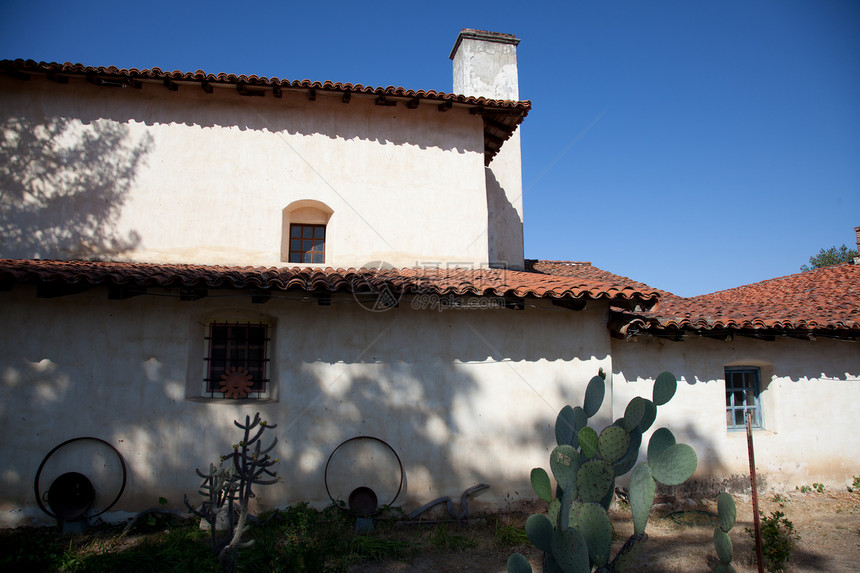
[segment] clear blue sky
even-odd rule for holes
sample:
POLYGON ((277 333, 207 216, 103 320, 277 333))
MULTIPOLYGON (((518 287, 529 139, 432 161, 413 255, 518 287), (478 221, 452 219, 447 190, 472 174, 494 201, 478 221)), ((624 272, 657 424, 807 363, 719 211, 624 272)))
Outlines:
POLYGON ((668 1, 472 2, 163 2, 3 0, 0 4, 0 58, 189 71, 221 72, 451 91, 451 62, 447 59, 459 30, 466 26, 518 35, 520 95, 534 106, 522 128, 526 257, 590 261, 602 268, 687 297, 796 272, 819 248, 854 243, 853 227, 860 225, 860 2, 853 0, 668 1))

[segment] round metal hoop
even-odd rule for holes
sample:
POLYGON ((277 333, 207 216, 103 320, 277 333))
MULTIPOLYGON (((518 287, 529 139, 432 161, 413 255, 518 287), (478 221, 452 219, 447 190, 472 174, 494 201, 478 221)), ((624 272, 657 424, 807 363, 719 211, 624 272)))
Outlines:
POLYGON ((402 462, 395 450, 386 442, 382 439, 371 436, 356 436, 346 440, 340 444, 333 450, 328 459, 325 467, 324 478, 326 491, 332 502, 337 503, 331 493, 328 482, 328 473, 330 464, 337 451, 346 444, 359 440, 367 440, 377 442, 386 447, 394 456, 397 461, 400 471, 400 478, 397 490, 392 499, 382 506, 383 507, 392 505, 399 495, 402 489, 403 484, 404 472, 402 462))
POLYGON ((102 514, 115 505, 124 491, 127 481, 127 467, 124 459, 117 449, 111 444, 99 438, 84 436, 70 439, 53 448, 42 460, 35 476, 34 485, 34 490, 37 503, 41 510, 51 517, 58 519, 62 519, 46 508, 42 501, 39 491, 39 480, 41 473, 49 458, 56 452, 63 447, 69 444, 77 441, 88 440, 95 441, 105 445, 113 451, 117 456, 120 462, 122 469, 122 484, 114 500, 99 512, 86 517, 95 517, 102 514))

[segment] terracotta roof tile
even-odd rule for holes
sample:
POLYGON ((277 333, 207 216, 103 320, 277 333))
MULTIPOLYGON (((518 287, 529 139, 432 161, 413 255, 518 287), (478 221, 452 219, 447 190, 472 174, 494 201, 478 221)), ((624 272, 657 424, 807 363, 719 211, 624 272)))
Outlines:
POLYGON ((0 284, 60 284, 86 286, 106 285, 114 286, 251 289, 292 290, 351 293, 370 287, 376 290, 387 288, 398 294, 421 294, 531 297, 557 299, 606 299, 617 305, 627 306, 632 302, 647 307, 657 299, 654 294, 596 280, 499 269, 346 269, 282 267, 237 267, 105 262, 0 259, 0 284))
MULTIPOLYGON (((699 296, 686 298, 664 291, 658 291, 659 301, 649 311, 632 313, 617 309, 614 318, 617 328, 624 331, 631 326, 649 331, 676 330, 765 330, 788 331, 837 330, 860 330, 860 265, 844 263, 699 296)), ((643 293, 648 286, 602 270, 588 264, 558 261, 530 261, 530 267, 537 271, 592 280, 612 281, 643 293)))
POLYGON ((849 263, 844 263, 690 298, 671 296, 664 299, 649 313, 660 328, 725 329, 826 330, 860 330, 860 266, 849 263))
POLYGON ((93 67, 68 62, 63 64, 17 59, 13 60, 0 60, 0 70, 23 79, 29 79, 29 74, 45 74, 54 79, 78 76, 98 81, 119 82, 123 85, 135 85, 135 82, 148 81, 192 82, 200 84, 237 86, 284 90, 293 89, 327 91, 342 93, 372 95, 379 97, 400 99, 406 102, 414 100, 429 100, 444 104, 461 104, 469 106, 473 112, 482 115, 484 121, 485 143, 485 164, 489 164, 502 145, 513 133, 531 109, 531 101, 498 100, 429 90, 413 90, 395 86, 375 87, 358 84, 325 81, 297 80, 220 73, 214 74, 199 70, 195 72, 163 71, 157 67, 140 70, 133 68, 129 69, 106 66, 93 67))

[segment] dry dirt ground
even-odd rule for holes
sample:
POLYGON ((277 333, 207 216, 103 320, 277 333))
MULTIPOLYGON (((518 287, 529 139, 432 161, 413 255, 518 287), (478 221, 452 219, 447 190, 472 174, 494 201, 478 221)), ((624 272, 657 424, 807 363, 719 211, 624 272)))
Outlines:
MULTIPOLYGON (((799 537, 786 570, 790 573, 848 572, 860 571, 860 493, 791 493, 776 502, 773 493, 759 499, 759 508, 766 515, 779 510, 792 522, 799 537)), ((540 553, 529 546, 502 547, 495 538, 495 518, 464 525, 452 525, 449 532, 455 540, 467 540, 471 546, 456 550, 423 551, 408 561, 392 561, 356 565, 349 569, 351 573, 378 573, 391 571, 501 573, 506 571, 507 557, 516 550, 529 557, 534 571, 540 571, 540 553)), ((655 508, 647 529, 649 538, 642 547, 636 567, 631 570, 638 572, 692 573, 713 571, 716 559, 713 543, 714 525, 683 525, 667 515, 678 509, 692 509, 716 513, 716 501, 704 501, 695 506, 655 508)), ((752 503, 736 498, 739 519, 730 534, 734 545, 733 565, 739 573, 757 573, 754 543, 744 528, 753 528, 752 503)), ((621 508, 610 513, 619 540, 613 549, 613 555, 633 529, 629 510, 621 508)), ((423 533, 415 526, 403 526, 403 538, 407 540, 423 533)), ((501 517, 521 526, 528 513, 513 513, 501 517)), ((708 519, 700 514, 688 513, 680 517, 708 519)))

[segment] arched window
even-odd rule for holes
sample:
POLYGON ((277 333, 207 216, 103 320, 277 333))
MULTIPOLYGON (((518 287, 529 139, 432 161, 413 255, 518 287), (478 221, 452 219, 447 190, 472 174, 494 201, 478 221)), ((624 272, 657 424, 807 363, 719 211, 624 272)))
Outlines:
POLYGON ((315 200, 299 200, 288 205, 283 211, 283 218, 281 252, 281 261, 285 262, 305 264, 321 264, 326 262, 326 245, 329 221, 333 213, 332 209, 323 203, 315 200))

